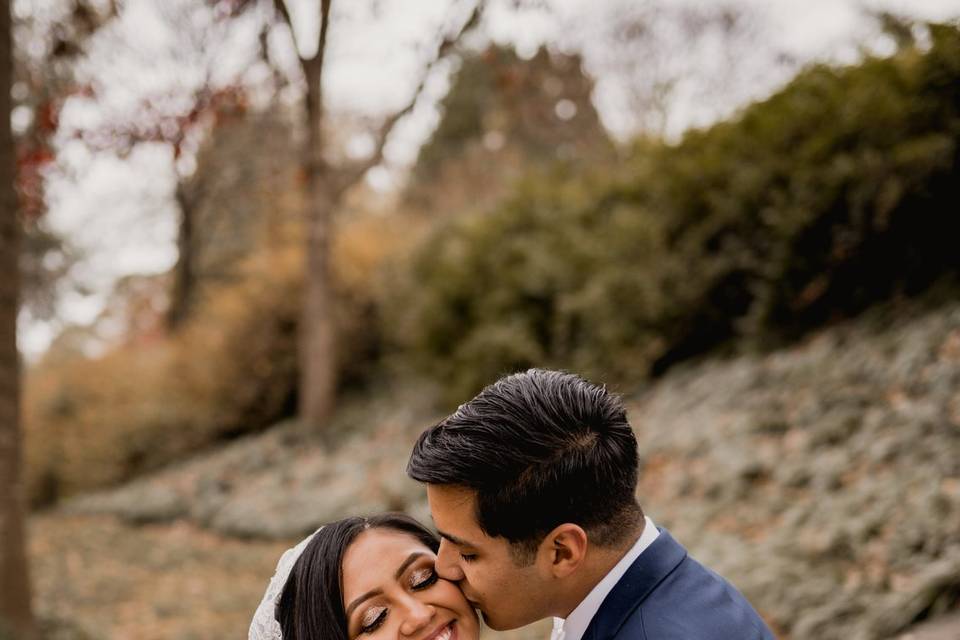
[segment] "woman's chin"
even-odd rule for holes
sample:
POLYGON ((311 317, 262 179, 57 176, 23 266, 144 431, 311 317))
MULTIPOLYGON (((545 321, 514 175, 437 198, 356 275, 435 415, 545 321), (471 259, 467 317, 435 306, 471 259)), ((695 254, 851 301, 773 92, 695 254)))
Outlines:
POLYGON ((480 619, 477 612, 471 609, 470 614, 465 615, 458 619, 453 625, 453 634, 451 640, 478 640, 480 633, 480 619))

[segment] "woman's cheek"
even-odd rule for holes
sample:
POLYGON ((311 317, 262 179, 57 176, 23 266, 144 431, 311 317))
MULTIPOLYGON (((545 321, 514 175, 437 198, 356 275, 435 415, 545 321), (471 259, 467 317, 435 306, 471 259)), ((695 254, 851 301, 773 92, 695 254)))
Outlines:
POLYGON ((459 587, 454 583, 445 580, 441 580, 436 584, 438 605, 442 599, 442 606, 454 612, 462 617, 474 617, 475 613, 473 609, 469 604, 459 587))

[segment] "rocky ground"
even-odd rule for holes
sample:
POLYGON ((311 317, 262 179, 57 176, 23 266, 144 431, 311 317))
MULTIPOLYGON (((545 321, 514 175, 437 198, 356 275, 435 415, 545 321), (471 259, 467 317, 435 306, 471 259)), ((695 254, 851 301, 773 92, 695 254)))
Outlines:
POLYGON ((960 306, 908 321, 888 323, 881 314, 818 335, 792 349, 758 357, 706 363, 674 375, 639 398, 634 407, 634 423, 639 432, 647 463, 639 494, 655 519, 667 525, 699 558, 733 580, 784 637, 859 640, 891 637, 914 622, 960 606, 960 306))
MULTIPOLYGON (((693 554, 737 583, 783 639, 863 640, 903 637, 925 640, 960 637, 960 623, 949 612, 960 609, 960 309, 959 305, 907 318, 877 313, 821 333, 791 348, 770 354, 708 361, 674 372, 644 391, 627 395, 644 458, 644 472, 638 493, 649 514, 689 547, 693 554), (929 628, 911 625, 929 619, 929 628)), ((283 548, 324 521, 352 513, 399 509, 426 518, 424 491, 403 476, 403 466, 415 433, 436 417, 410 392, 374 403, 354 402, 339 418, 340 445, 323 447, 301 437, 293 425, 282 425, 118 489, 79 498, 32 520, 32 550, 40 609, 64 634, 84 632, 90 639, 243 637, 249 617, 283 548)), ((545 637, 546 627, 522 631, 518 637, 545 637)))
POLYGON ((31 523, 31 558, 39 614, 55 628, 48 640, 173 640, 212 640, 216 638, 245 638, 247 625, 279 556, 287 545, 279 541, 243 541, 211 533, 182 520, 167 524, 131 525, 111 516, 69 516, 57 513, 38 516, 31 523))

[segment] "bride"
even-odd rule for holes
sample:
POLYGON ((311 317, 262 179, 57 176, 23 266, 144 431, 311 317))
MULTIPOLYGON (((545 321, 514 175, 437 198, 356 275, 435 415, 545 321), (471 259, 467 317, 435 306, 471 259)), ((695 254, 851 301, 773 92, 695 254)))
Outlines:
POLYGON ((456 584, 440 578, 433 568, 440 540, 416 520, 401 514, 383 514, 367 518, 352 517, 326 525, 284 554, 251 623, 248 640, 354 640, 359 638, 429 640, 477 640, 479 636, 479 619, 456 584))

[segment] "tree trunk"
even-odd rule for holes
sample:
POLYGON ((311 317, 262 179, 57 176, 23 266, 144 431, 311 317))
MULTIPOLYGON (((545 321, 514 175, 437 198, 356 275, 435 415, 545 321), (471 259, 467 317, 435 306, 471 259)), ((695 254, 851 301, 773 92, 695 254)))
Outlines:
POLYGON ((12 54, 10 0, 1 0, 0 5, 0 638, 8 635, 12 638, 31 640, 38 637, 31 609, 31 594, 25 549, 24 518, 24 494, 20 476, 20 398, 19 361, 16 340, 16 325, 19 297, 19 272, 18 268, 20 224, 17 213, 17 201, 14 189, 15 152, 10 125, 11 106, 12 54))
MULTIPOLYGON (((321 20, 317 52, 313 58, 299 58, 307 89, 305 114, 307 134, 301 160, 306 187, 305 220, 307 237, 305 287, 300 329, 299 362, 299 418, 306 429, 316 432, 324 428, 335 407, 338 373, 336 302, 329 257, 334 214, 345 192, 383 159, 383 150, 387 137, 397 122, 412 110, 426 83, 427 75, 434 64, 429 65, 409 104, 386 119, 381 127, 375 152, 371 158, 353 167, 330 168, 324 158, 324 121, 322 72, 332 0, 320 0, 321 20)), ((483 3, 478 2, 469 18, 454 36, 445 38, 440 42, 434 63, 447 55, 464 33, 478 23, 483 3)), ((272 0, 275 8, 293 33, 293 25, 284 0, 272 0)))
POLYGON ((321 26, 318 50, 314 58, 301 60, 307 88, 305 115, 307 122, 307 135, 302 153, 302 162, 306 181, 305 216, 307 240, 304 300, 300 332, 299 418, 306 429, 317 432, 323 429, 333 412, 337 381, 337 372, 335 300, 331 280, 329 253, 331 227, 337 192, 333 185, 331 172, 325 161, 323 133, 324 119, 322 80, 323 64, 331 0, 321 0, 321 26))
POLYGON ((337 384, 336 323, 334 308, 335 300, 330 280, 329 251, 330 225, 334 203, 330 199, 324 175, 308 176, 308 206, 312 207, 308 217, 306 269, 303 314, 301 321, 299 408, 301 422, 311 431, 322 430, 333 411, 337 384))
POLYGON ((177 185, 175 195, 177 203, 180 209, 180 223, 178 227, 178 258, 174 271, 174 279, 168 316, 168 327, 172 330, 177 329, 187 317, 192 299, 195 282, 194 253, 193 203, 181 178, 177 185))

